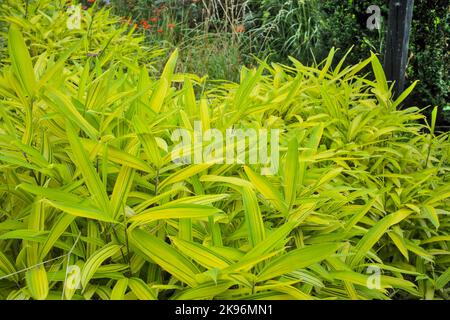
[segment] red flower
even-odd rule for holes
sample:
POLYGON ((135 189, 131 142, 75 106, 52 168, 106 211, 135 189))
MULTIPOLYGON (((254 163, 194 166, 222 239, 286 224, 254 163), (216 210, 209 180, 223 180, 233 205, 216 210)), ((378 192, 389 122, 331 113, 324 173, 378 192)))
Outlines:
POLYGON ((172 30, 173 29, 176 27, 176 24, 170 23, 166 26, 168 26, 168 28, 172 30))
POLYGON ((157 31, 158 33, 162 33, 165 31, 162 29, 158 29, 157 31))
POLYGON ((158 21, 158 18, 154 17, 149 20, 154 23, 158 21))
POLYGON ((92 4, 93 2, 94 4, 95 0, 87 0, 87 2, 92 4))
POLYGON ((239 25, 235 27, 235 32, 240 33, 246 32, 245 31, 245 26, 243 25, 239 25))

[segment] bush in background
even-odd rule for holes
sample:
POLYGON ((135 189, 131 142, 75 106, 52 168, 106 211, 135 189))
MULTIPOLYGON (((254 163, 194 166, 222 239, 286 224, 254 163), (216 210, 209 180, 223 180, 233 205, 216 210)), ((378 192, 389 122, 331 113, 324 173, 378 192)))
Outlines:
POLYGON ((245 25, 248 27, 248 36, 252 38, 249 48, 256 56, 266 56, 271 55, 270 59, 274 61, 284 61, 288 56, 292 56, 300 60, 304 63, 311 63, 313 60, 313 51, 320 41, 320 37, 319 33, 323 24, 319 15, 319 1, 315 0, 305 1, 253 0, 249 0, 244 2, 248 7, 247 14, 243 17, 245 25))
POLYGON ((450 74, 449 70, 450 60, 450 2, 447 0, 436 0, 426 1, 420 0, 415 2, 412 29, 413 31, 410 43, 411 57, 407 71, 407 75, 409 80, 419 79, 421 81, 412 94, 411 100, 418 105, 423 106, 431 105, 434 106, 439 106, 438 123, 442 125, 450 126, 450 74))
MULTIPOLYGON (((410 84, 416 80, 420 81, 406 103, 422 107, 431 107, 438 106, 438 125, 443 126, 450 126, 450 74, 447 69, 450 62, 450 3, 446 0, 434 0, 430 1, 416 0, 414 6, 411 35, 409 49, 409 59, 406 74, 407 81, 410 84)), ((355 63, 366 58, 370 50, 378 53, 383 61, 384 45, 388 15, 388 1, 342 1, 338 3, 331 0, 320 1, 321 7, 319 11, 321 16, 318 20, 323 21, 319 30, 318 43, 314 51, 320 62, 328 53, 329 48, 333 46, 342 49, 338 56, 342 56, 350 47, 354 46, 352 51, 347 58, 349 63, 355 63), (367 29, 366 22, 369 15, 365 10, 372 4, 380 6, 384 23, 379 31, 367 29)), ((423 112, 430 118, 432 107, 423 112)))
MULTIPOLYGON (((245 63, 241 46, 242 32, 237 25, 237 13, 230 11, 222 5, 220 1, 178 0, 156 0, 152 1, 134 0, 112 0, 111 3, 116 14, 122 16, 130 25, 134 25, 138 32, 144 34, 149 45, 171 50, 177 47, 180 52, 180 58, 177 70, 181 72, 194 73, 213 79, 220 79, 238 81, 239 68, 245 63)), ((160 66, 165 62, 161 59, 160 66)), ((233 11, 238 7, 233 6, 233 11)))

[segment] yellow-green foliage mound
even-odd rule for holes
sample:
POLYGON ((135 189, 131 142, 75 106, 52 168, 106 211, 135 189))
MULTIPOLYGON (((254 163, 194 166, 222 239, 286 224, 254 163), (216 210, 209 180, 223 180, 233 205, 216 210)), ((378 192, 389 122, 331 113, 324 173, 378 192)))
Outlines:
POLYGON ((320 66, 308 67, 293 59, 291 66, 261 64, 255 69, 242 69, 240 83, 206 86, 197 76, 176 73, 177 50, 171 54, 166 65, 155 77, 151 71, 151 58, 161 53, 140 47, 140 40, 105 11, 84 11, 82 29, 67 32, 64 19, 54 17, 65 13, 44 0, 38 10, 32 6, 26 19, 19 8, 2 17, 9 22, 8 52, 2 62, 0 89, 0 299, 332 299, 447 298, 450 275, 450 214, 449 135, 436 135, 433 124, 425 126, 418 123, 422 117, 417 108, 399 109, 409 90, 394 102, 378 59, 374 55, 356 66, 330 68, 334 52, 320 66), (172 162, 171 153, 176 145, 170 135, 178 128, 194 131, 194 121, 202 121, 203 129, 280 129, 280 168, 274 175, 261 176, 261 164, 181 164, 172 162), (48 30, 59 37, 43 37, 39 22, 48 30), (361 74, 370 70, 374 80, 361 74))

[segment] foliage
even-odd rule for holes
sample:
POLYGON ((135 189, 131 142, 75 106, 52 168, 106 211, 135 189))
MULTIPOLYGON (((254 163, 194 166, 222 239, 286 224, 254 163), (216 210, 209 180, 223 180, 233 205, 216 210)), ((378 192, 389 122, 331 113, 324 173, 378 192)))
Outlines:
MULTIPOLYGON (((172 52, 160 74, 154 75, 139 54, 125 54, 134 50, 133 36, 119 48, 108 46, 103 56, 82 54, 87 34, 67 36, 73 45, 70 50, 59 50, 57 45, 33 51, 34 37, 17 19, 9 19, 8 60, 0 71, 0 298, 7 299, 374 299, 406 298, 448 299, 450 203, 450 136, 435 133, 435 113, 429 126, 417 123, 422 117, 417 108, 399 109, 407 94, 393 101, 380 63, 375 55, 346 68, 342 60, 333 68, 334 48, 320 65, 306 66, 294 58, 290 66, 260 62, 256 68, 242 68, 239 83, 220 84, 206 90, 197 76, 175 72, 179 51, 172 52), (273 176, 260 176, 260 165, 226 164, 175 164, 170 155, 177 145, 170 136, 177 127, 192 131, 194 120, 202 120, 205 128, 280 129, 280 171, 273 176), (367 288, 367 266, 380 268, 382 274, 379 288, 367 288), (78 267, 80 271, 81 289, 68 285, 78 267), (374 81, 360 73, 367 66, 373 70, 374 81), (109 54, 110 50, 118 50, 124 54, 109 54)), ((97 33, 100 49, 108 37, 97 33)), ((93 19, 94 12, 90 8, 84 18, 93 19)), ((103 10, 94 15, 107 15, 103 10)))
MULTIPOLYGON (((438 126, 450 125, 450 112, 446 111, 449 104, 450 76, 447 68, 450 58, 449 44, 450 40, 450 3, 446 0, 414 1, 414 9, 409 50, 410 54, 406 75, 407 80, 411 85, 414 81, 419 80, 415 90, 407 101, 407 105, 426 106, 430 107, 423 112, 431 119, 431 111, 434 106, 438 106, 438 126)), ((342 50, 338 54, 339 58, 343 56, 349 48, 353 47, 352 51, 347 57, 348 63, 353 64, 364 59, 370 51, 380 54, 380 59, 383 60, 384 44, 388 14, 388 3, 384 1, 340 1, 319 1, 319 8, 316 12, 315 21, 322 21, 318 24, 317 45, 310 49, 319 60, 324 59, 328 53, 329 48, 333 46, 342 50), (369 30, 366 26, 366 22, 370 14, 366 13, 366 9, 371 5, 376 5, 380 7, 383 19, 380 30, 369 30)))
MULTIPOLYGON (((414 6, 414 16, 412 28, 413 29, 411 43, 411 56, 410 63, 407 73, 409 79, 420 79, 422 83, 412 95, 410 99, 419 105, 424 105, 439 106, 438 124, 450 126, 450 74, 447 67, 450 63, 450 3, 446 1, 433 0, 435 1, 415 1, 414 6)), ((431 107, 426 114, 430 115, 431 107)))
POLYGON ((289 56, 293 56, 304 63, 308 63, 312 61, 312 51, 317 45, 319 41, 319 32, 321 29, 322 22, 319 18, 319 1, 315 0, 302 1, 298 0, 289 1, 267 0, 262 1, 256 0, 250 0, 245 2, 249 9, 244 19, 245 23, 248 27, 252 45, 249 49, 257 56, 265 56, 272 54, 273 61, 281 61, 289 56))
MULTIPOLYGON (((84 63, 89 56, 97 56, 101 58, 101 67, 108 67, 113 59, 124 64, 129 64, 136 59, 151 69, 156 58, 164 52, 153 48, 144 47, 144 37, 135 35, 127 25, 119 26, 119 18, 110 14, 109 10, 99 10, 95 5, 87 10, 81 10, 82 15, 80 28, 69 29, 66 24, 70 16, 68 6, 55 1, 47 0, 29 1, 28 7, 24 4, 28 1, 6 0, 0 7, 1 20, 4 25, 13 23, 20 27, 27 42, 32 56, 40 56, 41 60, 48 59, 54 59, 55 55, 62 54, 77 43, 76 51, 71 57, 72 64, 84 63)), ((1 65, 7 60, 6 47, 0 49, 1 65)), ((4 27, 1 34, 2 38, 6 39, 8 29, 4 27)))
MULTIPOLYGON (((113 4, 116 12, 125 16, 131 15, 137 24, 141 18, 150 19, 160 15, 161 19, 153 26, 153 32, 146 32, 152 44, 164 45, 168 48, 179 47, 183 57, 191 55, 195 58, 180 62, 180 68, 188 72, 195 70, 214 79, 226 79, 236 81, 236 70, 230 67, 229 60, 250 66, 254 63, 254 57, 268 56, 270 61, 287 62, 290 55, 307 65, 325 59, 331 47, 340 48, 336 53, 337 61, 343 57, 349 49, 353 48, 346 60, 349 65, 355 64, 364 59, 372 52, 376 52, 383 59, 388 11, 388 2, 384 1, 375 2, 367 0, 360 1, 298 0, 283 1, 277 0, 232 0, 223 2, 216 0, 190 1, 178 0, 156 0, 152 1, 130 0, 113 0, 113 4), (380 30, 370 30, 365 26, 370 14, 365 11, 371 5, 377 5, 381 8, 382 22, 380 30), (206 54, 207 60, 216 67, 203 71, 202 65, 196 64, 206 54), (177 26, 174 30, 166 27, 175 21, 177 26)), ((416 80, 420 80, 415 90, 407 101, 407 105, 429 107, 423 112, 430 118, 433 107, 438 106, 438 126, 450 126, 449 98, 450 82, 447 67, 449 59, 450 17, 449 4, 447 0, 415 1, 410 46, 410 55, 406 76, 410 85, 416 80)))
MULTIPOLYGON (((177 47, 180 53, 180 59, 176 70, 189 73, 193 72, 209 79, 238 81, 239 67, 245 62, 241 48, 242 44, 242 38, 234 29, 233 22, 222 23, 225 21, 234 21, 235 17, 224 17, 221 1, 207 1, 202 3, 198 1, 167 0, 159 1, 130 1, 116 0, 112 2, 115 13, 123 16, 123 20, 136 27, 139 33, 145 35, 147 43, 151 46, 156 46, 171 50, 177 47)), ((159 60, 159 66, 163 67, 164 60, 159 60)))
POLYGON ((386 1, 377 2, 365 0, 361 1, 343 1, 339 2, 326 0, 319 3, 319 15, 317 18, 322 22, 318 37, 318 44, 314 49, 314 53, 320 61, 327 56, 330 46, 342 49, 337 56, 342 57, 353 45, 353 49, 347 58, 349 63, 356 63, 366 57, 371 51, 380 54, 384 52, 384 43, 387 24, 388 4, 386 1), (369 5, 379 5, 382 16, 380 29, 369 30, 366 25, 367 20, 371 14, 366 12, 369 5))

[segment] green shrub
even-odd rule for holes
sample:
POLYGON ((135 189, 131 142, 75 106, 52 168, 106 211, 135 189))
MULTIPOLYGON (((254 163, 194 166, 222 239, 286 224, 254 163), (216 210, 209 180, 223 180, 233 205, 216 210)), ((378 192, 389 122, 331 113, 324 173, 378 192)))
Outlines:
POLYGON ((448 299, 449 266, 450 184, 449 177, 450 135, 435 133, 435 120, 426 126, 416 122, 422 117, 417 108, 398 109, 406 95, 393 102, 380 63, 374 55, 358 64, 345 67, 343 61, 331 69, 334 49, 321 67, 304 65, 294 58, 290 66, 262 63, 255 68, 242 68, 239 83, 226 83, 205 91, 197 76, 175 72, 179 51, 171 53, 160 75, 155 76, 137 59, 132 62, 112 54, 105 69, 101 57, 81 55, 82 41, 68 53, 48 50, 40 52, 27 48, 25 28, 14 22, 8 33, 9 60, 0 71, 0 298, 7 299, 377 299, 407 298, 448 299), (180 128, 192 131, 196 120, 201 120, 205 128, 280 129, 280 170, 272 176, 259 176, 260 164, 175 164, 170 155, 177 145, 170 137, 173 131, 180 128), (380 288, 368 288, 367 266, 380 268, 380 288), (66 284, 76 279, 76 270, 81 272, 81 290, 66 284), (360 74, 364 67, 372 67, 374 81, 360 74), (56 60, 41 59, 44 54, 56 60))
MULTIPOLYGON (((413 103, 424 106, 439 106, 438 124, 443 125, 450 126, 450 112, 447 107, 450 106, 450 74, 447 67, 450 63, 450 5, 448 1, 432 0, 434 1, 415 1, 414 8, 414 15, 412 28, 411 51, 411 55, 410 64, 407 71, 407 75, 410 80, 419 79, 421 82, 410 98, 413 103)), ((426 114, 430 115, 431 107, 426 114)))

